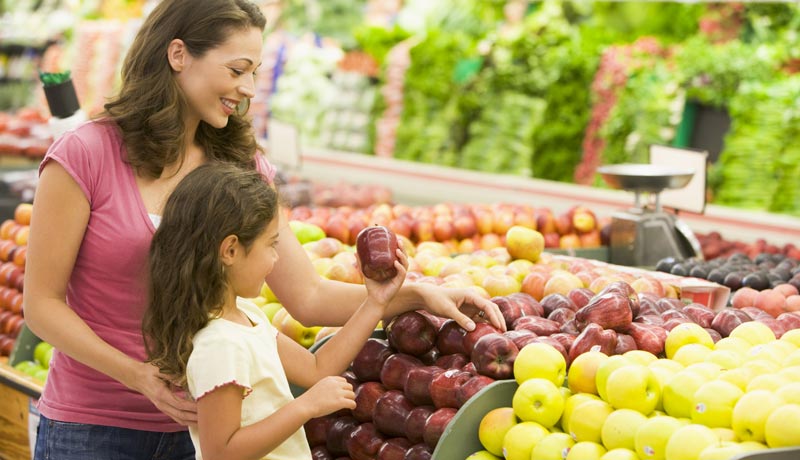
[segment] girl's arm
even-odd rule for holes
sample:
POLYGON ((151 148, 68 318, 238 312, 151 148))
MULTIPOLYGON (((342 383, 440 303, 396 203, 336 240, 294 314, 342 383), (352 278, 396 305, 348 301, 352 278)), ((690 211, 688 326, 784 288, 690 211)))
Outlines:
POLYGON ((158 408, 181 424, 196 422, 194 403, 179 399, 171 393, 155 367, 135 360, 103 341, 66 303, 66 289, 90 216, 89 203, 79 186, 59 163, 51 161, 43 168, 35 195, 26 262, 24 308, 26 323, 36 335, 70 357, 117 380, 151 399, 158 408))
MULTIPOLYGON (((344 324, 355 312, 366 296, 365 286, 323 279, 314 269, 306 253, 284 219, 281 225, 278 249, 280 261, 266 280, 270 287, 290 314, 304 325, 337 326, 344 324)), ((467 330, 474 329, 473 315, 485 310, 487 320, 500 329, 505 331, 505 322, 495 304, 477 295, 474 290, 445 288, 426 283, 406 283, 394 298, 386 313, 387 318, 409 310, 425 309, 437 315, 454 319, 467 330)))
POLYGON ((241 425, 242 388, 235 385, 226 385, 216 389, 200 398, 198 402, 198 429, 200 437, 200 449, 205 460, 228 460, 261 459, 276 448, 302 427, 305 422, 312 418, 334 412, 340 409, 355 409, 354 393, 351 386, 343 377, 335 376, 325 378, 299 398, 291 401, 261 421, 245 427, 241 425))

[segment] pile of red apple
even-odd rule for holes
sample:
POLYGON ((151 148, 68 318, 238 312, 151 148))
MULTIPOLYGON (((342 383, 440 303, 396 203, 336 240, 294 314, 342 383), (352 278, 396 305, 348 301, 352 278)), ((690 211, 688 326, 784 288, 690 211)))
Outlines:
POLYGON ((20 203, 15 210, 15 218, 4 221, 0 226, 0 356, 9 356, 13 349, 15 341, 23 326, 24 322, 22 311, 24 274, 31 209, 31 205, 27 203, 20 203))
POLYGON ((46 116, 36 109, 30 108, 23 108, 14 113, 0 112, 0 155, 24 156, 38 158, 42 158, 52 142, 46 116))
POLYGON ((536 208, 527 205, 503 203, 497 204, 439 204, 431 206, 412 207, 398 204, 392 205, 384 203, 360 209, 356 206, 326 207, 313 207, 300 206, 292 209, 290 219, 313 223, 323 229, 327 235, 347 244, 354 245, 356 235, 366 226, 375 225, 385 226, 398 235, 408 239, 414 243, 433 241, 445 243, 452 253, 470 253, 481 248, 487 250, 503 245, 506 232, 514 225, 520 225, 537 230, 544 236, 546 248, 562 248, 598 247, 605 243, 601 234, 602 225, 591 210, 582 206, 577 206, 558 214, 545 207, 536 208))
POLYGON ((753 259, 758 255, 763 253, 774 254, 783 254, 788 257, 800 260, 800 249, 795 244, 789 243, 782 246, 768 243, 765 239, 761 238, 752 243, 725 239, 719 232, 713 231, 706 234, 700 233, 695 233, 702 249, 704 259, 711 260, 722 257, 728 257, 736 253, 743 253, 753 259))

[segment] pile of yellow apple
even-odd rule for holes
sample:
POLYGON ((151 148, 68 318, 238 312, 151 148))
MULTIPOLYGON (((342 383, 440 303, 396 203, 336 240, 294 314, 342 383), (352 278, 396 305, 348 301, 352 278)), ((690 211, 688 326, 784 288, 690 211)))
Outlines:
POLYGON ((573 361, 568 368, 562 354, 546 343, 529 344, 521 350, 514 364, 514 377, 519 385, 513 396, 511 407, 498 407, 484 414, 477 435, 484 449, 469 456, 469 460, 507 459, 512 460, 707 460, 728 459, 749 451, 800 445, 800 330, 791 330, 777 340, 770 328, 756 320, 739 325, 728 337, 715 343, 705 329, 693 323, 681 324, 670 331, 665 344, 666 359, 638 349, 610 357, 598 351, 586 352, 573 361))

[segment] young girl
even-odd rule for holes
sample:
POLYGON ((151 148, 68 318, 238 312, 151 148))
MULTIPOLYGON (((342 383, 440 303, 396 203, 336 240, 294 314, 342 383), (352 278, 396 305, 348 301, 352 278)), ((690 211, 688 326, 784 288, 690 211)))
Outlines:
POLYGON ((180 182, 166 204, 163 217, 151 243, 149 307, 142 322, 146 348, 153 363, 178 386, 185 386, 197 401, 198 424, 189 429, 199 459, 311 459, 311 453, 301 426, 311 418, 355 407, 353 387, 341 376, 386 312, 386 307, 404 283, 407 262, 404 254, 398 249, 397 277, 379 284, 366 278, 367 297, 344 327, 314 354, 276 330, 256 305, 242 298, 256 297, 279 257, 276 250, 280 218, 276 195, 258 172, 220 164, 200 165, 180 182), (309 389, 293 400, 288 381, 309 389))

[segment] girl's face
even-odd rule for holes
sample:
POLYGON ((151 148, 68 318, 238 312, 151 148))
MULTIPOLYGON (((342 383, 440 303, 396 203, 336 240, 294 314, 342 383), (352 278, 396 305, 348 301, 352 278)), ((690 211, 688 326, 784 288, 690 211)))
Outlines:
POLYGON ((256 69, 260 66, 262 51, 262 31, 254 27, 246 30, 234 30, 225 42, 219 46, 208 51, 204 56, 197 58, 187 54, 183 67, 176 75, 177 82, 183 91, 188 104, 187 124, 198 124, 201 120, 218 129, 227 126, 229 116, 236 111, 236 106, 245 99, 254 97, 255 93, 254 82, 256 69))
POLYGON ((255 240, 250 248, 249 252, 245 252, 243 246, 239 246, 235 260, 232 265, 228 267, 228 281, 236 296, 247 298, 253 298, 259 296, 265 278, 272 270, 279 257, 276 249, 278 240, 279 219, 276 217, 255 240))

